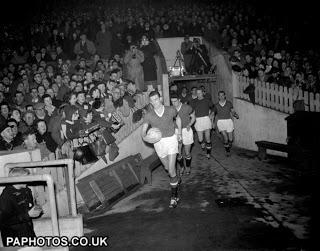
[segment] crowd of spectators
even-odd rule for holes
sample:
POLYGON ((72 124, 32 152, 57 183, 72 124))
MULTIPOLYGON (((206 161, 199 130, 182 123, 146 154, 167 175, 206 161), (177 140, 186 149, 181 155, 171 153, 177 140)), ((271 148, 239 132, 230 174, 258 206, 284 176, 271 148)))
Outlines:
POLYGON ((230 62, 234 71, 239 73, 244 76, 264 82, 274 83, 289 88, 291 87, 315 93, 320 92, 320 62, 319 51, 312 48, 301 50, 294 39, 290 35, 282 26, 278 25, 271 27, 264 25, 270 23, 266 17, 257 18, 254 22, 249 22, 248 16, 244 15, 240 12, 239 14, 234 16, 231 21, 232 25, 227 25, 222 31, 222 40, 220 45, 230 54, 230 62))
POLYGON ((79 131, 90 128, 91 124, 104 122, 105 126, 115 132, 122 123, 115 123, 117 116, 110 116, 116 111, 127 117, 131 109, 135 109, 135 97, 149 85, 157 85, 157 66, 155 58, 158 52, 155 38, 174 37, 202 36, 217 47, 228 51, 233 69, 248 77, 288 86, 296 85, 308 91, 318 92, 320 76, 318 54, 310 49, 307 54, 296 49, 286 29, 270 21, 270 16, 259 16, 253 8, 238 1, 236 3, 203 1, 198 3, 164 1, 160 3, 144 0, 126 5, 117 3, 107 5, 101 2, 83 2, 72 8, 53 10, 47 15, 42 15, 26 25, 2 25, 0 32, 1 43, 0 72, 0 104, 1 108, 0 121, 1 128, 0 150, 10 150, 16 147, 32 149, 41 145, 44 154, 48 159, 60 156, 68 151, 63 147, 68 140, 79 138, 79 131))

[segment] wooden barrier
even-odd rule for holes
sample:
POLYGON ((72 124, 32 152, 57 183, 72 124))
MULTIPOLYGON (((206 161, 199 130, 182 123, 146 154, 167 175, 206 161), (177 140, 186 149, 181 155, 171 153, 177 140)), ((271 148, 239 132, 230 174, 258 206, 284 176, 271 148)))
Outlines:
POLYGON ((144 181, 141 181, 141 163, 142 159, 140 154, 135 154, 137 155, 132 155, 117 162, 85 177, 79 180, 77 184, 78 189, 85 203, 88 210, 93 210, 102 205, 106 207, 109 207, 122 198, 134 189, 138 187, 144 181))
POLYGON ((303 100, 305 105, 305 111, 316 112, 320 112, 320 93, 314 93, 286 87, 275 84, 271 84, 267 82, 261 82, 256 79, 250 79, 246 77, 242 76, 238 76, 238 80, 239 86, 238 85, 239 93, 239 98, 244 99, 250 101, 248 94, 244 93, 244 90, 252 83, 255 87, 255 103, 259 105, 273 109, 279 111, 290 114, 294 112, 294 102, 297 100, 303 100))

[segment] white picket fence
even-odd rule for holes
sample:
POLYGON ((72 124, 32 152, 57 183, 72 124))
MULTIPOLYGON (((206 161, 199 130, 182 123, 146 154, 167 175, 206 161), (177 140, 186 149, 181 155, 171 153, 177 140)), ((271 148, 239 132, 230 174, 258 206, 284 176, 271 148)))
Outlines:
POLYGON ((304 100, 305 107, 305 111, 316 112, 320 112, 320 94, 318 93, 314 94, 314 93, 291 88, 284 87, 276 84, 271 84, 267 82, 262 82, 255 79, 250 79, 246 77, 242 76, 238 76, 239 90, 239 98, 241 98, 250 101, 248 93, 247 95, 244 91, 249 84, 253 84, 255 87, 255 103, 260 105, 266 107, 286 113, 290 114, 294 112, 293 105, 294 101, 299 100, 304 100))

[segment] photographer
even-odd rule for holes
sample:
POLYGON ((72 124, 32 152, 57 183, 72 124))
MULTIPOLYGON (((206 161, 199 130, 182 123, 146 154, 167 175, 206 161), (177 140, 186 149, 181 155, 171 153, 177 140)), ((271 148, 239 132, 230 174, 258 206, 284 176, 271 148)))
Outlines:
POLYGON ((202 44, 200 44, 200 40, 198 38, 194 38, 193 41, 191 49, 192 54, 190 70, 192 74, 207 74, 211 68, 211 64, 209 60, 207 48, 202 44))
POLYGON ((184 41, 181 44, 181 52, 183 56, 185 66, 187 73, 191 73, 191 71, 190 66, 191 68, 192 51, 191 49, 192 49, 193 44, 189 37, 189 35, 187 35, 184 37, 184 41))
POLYGON ((141 64, 144 62, 144 55, 142 51, 138 50, 136 45, 130 45, 130 50, 126 51, 126 53, 124 59, 125 66, 127 70, 126 71, 127 75, 126 78, 135 82, 136 85, 139 90, 143 90, 144 88, 144 79, 143 68, 141 64))

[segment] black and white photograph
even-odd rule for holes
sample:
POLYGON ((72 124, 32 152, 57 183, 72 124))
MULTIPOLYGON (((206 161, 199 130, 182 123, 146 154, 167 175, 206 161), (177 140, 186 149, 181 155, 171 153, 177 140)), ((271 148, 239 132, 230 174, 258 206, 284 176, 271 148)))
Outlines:
POLYGON ((126 251, 248 251, 315 251, 320 249, 317 241, 320 223, 318 201, 320 197, 319 179, 320 107, 320 56, 319 15, 316 1, 257 0, 5 0, 1 2, 0 25, 0 251, 78 251, 105 250, 126 251))

